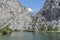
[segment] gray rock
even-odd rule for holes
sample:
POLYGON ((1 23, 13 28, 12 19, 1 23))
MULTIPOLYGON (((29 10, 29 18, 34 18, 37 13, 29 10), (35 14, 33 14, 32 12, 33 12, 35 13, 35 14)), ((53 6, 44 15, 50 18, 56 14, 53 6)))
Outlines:
POLYGON ((1 28, 3 28, 7 26, 8 25, 12 30, 16 30, 14 29, 18 30, 22 29, 20 30, 27 30, 27 29, 31 30, 32 28, 32 20, 30 15, 29 12, 28 8, 25 8, 25 7, 20 4, 22 3, 19 3, 15 0, 0 0, 0 24, 1 28))
POLYGON ((60 18, 60 0, 46 0, 45 4, 42 10, 42 16, 46 17, 47 21, 55 20, 59 20, 60 18))
POLYGON ((44 26, 46 29, 50 26, 48 25, 52 26, 52 28, 58 27, 59 30, 60 28, 60 0, 46 0, 46 1, 42 9, 37 13, 38 15, 37 16, 38 18, 36 22, 35 21, 35 26, 37 30, 40 30, 42 26, 41 26, 44 22, 46 26, 44 26), (43 21, 44 19, 46 21, 43 21), (43 20, 42 19, 43 17, 43 20))

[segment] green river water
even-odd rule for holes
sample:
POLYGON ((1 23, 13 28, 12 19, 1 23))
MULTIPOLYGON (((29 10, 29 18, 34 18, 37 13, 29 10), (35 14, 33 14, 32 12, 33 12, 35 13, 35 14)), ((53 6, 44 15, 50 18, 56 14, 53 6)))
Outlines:
POLYGON ((28 32, 14 32, 10 35, 3 35, 5 36, 1 35, 0 36, 0 40, 60 40, 60 33, 40 33, 28 32))

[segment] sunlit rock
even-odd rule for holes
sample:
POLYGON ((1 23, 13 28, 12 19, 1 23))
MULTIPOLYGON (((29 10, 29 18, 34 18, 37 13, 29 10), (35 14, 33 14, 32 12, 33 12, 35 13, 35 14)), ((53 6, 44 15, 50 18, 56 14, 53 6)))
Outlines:
POLYGON ((12 30, 16 30, 14 29, 19 30, 21 29, 21 31, 24 27, 24 30, 30 28, 29 31, 31 29, 32 25, 32 20, 30 15, 28 11, 27 13, 28 10, 29 9, 24 7, 20 4, 22 3, 20 3, 15 0, 0 0, 0 25, 2 28, 6 27, 7 24, 12 30))

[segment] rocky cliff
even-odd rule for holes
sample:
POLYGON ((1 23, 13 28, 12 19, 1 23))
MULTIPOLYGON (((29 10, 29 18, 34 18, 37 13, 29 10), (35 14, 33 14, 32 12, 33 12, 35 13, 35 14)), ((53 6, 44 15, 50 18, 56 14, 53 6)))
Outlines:
POLYGON ((35 27, 38 29, 36 30, 42 30, 39 28, 45 27, 43 28, 48 29, 49 26, 52 26, 52 28, 56 28, 60 29, 60 0, 46 0, 46 1, 43 7, 38 13, 37 17, 39 18, 37 19, 35 27), (43 18, 43 19, 42 20, 42 18, 43 18), (44 22, 44 20, 45 20, 45 21, 44 22), (41 25, 42 24, 44 25, 41 25))
POLYGON ((47 21, 55 20, 59 20, 60 18, 60 0, 46 0, 45 4, 42 10, 42 16, 46 17, 47 21))
POLYGON ((15 0, 0 0, 0 27, 3 28, 7 26, 13 30, 31 30, 29 31, 34 30, 39 31, 39 30, 43 31, 41 30, 48 30, 56 28, 56 29, 60 29, 60 0, 46 0, 46 1, 42 9, 34 16, 32 16, 32 19, 29 13, 31 12, 28 10, 29 9, 23 6, 21 6, 23 5, 15 0))
POLYGON ((29 12, 28 8, 25 8, 25 7, 20 4, 22 3, 20 3, 15 0, 0 0, 0 27, 2 28, 7 26, 8 24, 8 28, 9 27, 14 30, 16 29, 17 30, 21 30, 19 29, 25 30, 29 30, 27 29, 31 30, 32 28, 32 20, 30 14, 29 16, 29 12))

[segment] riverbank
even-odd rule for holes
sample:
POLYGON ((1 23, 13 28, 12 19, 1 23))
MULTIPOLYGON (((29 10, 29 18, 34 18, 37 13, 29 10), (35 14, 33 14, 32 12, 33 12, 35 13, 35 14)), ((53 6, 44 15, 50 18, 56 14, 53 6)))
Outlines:
POLYGON ((60 33, 60 31, 37 31, 35 32, 44 33, 60 33))
POLYGON ((12 33, 13 32, 32 32, 43 33, 60 33, 60 30, 54 31, 50 30, 52 31, 42 31, 30 30, 12 30, 8 27, 4 27, 6 28, 0 28, 0 35, 7 35, 12 33))
POLYGON ((4 35, 11 34, 13 31, 8 27, 3 27, 5 28, 0 28, 0 35, 4 35))

